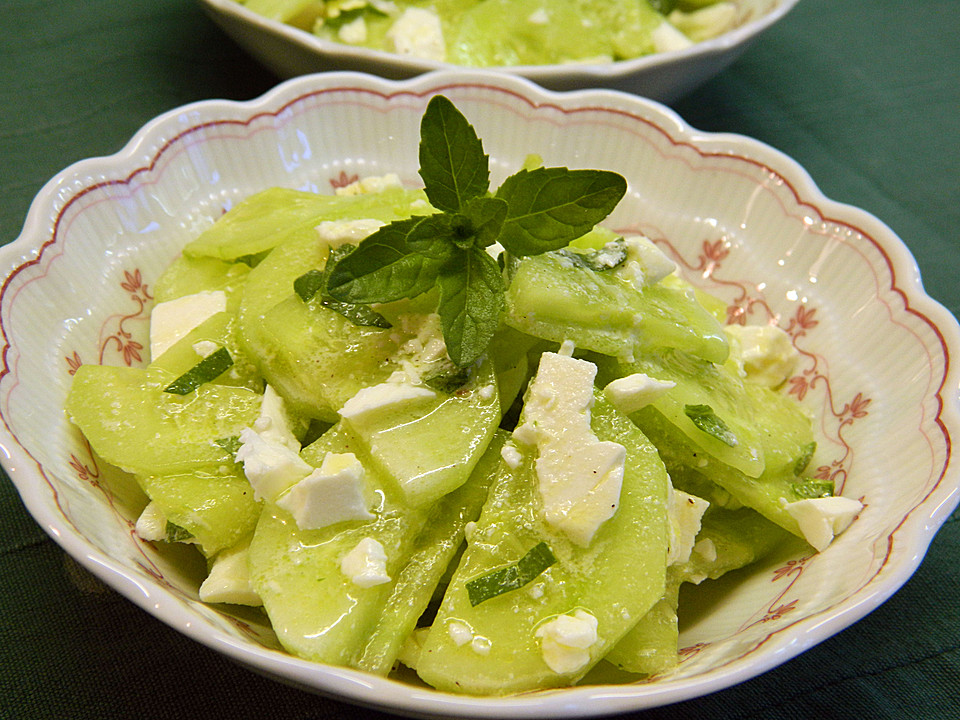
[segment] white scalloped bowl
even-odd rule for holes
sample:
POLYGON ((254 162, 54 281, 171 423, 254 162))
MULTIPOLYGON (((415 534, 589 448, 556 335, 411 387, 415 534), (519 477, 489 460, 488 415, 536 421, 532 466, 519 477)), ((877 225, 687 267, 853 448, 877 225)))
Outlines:
MULTIPOLYGON (((684 49, 658 53, 629 60, 596 64, 534 65, 493 68, 489 70, 527 78, 546 88, 561 91, 593 87, 603 87, 626 91, 663 102, 671 102, 702 84, 734 62, 758 36, 783 18, 800 0, 731 0, 738 8, 736 26, 727 32, 684 49)), ((339 70, 366 72, 392 79, 407 79, 426 72, 455 67, 449 64, 328 41, 299 28, 256 14, 234 0, 200 0, 205 11, 224 32, 255 58, 282 78, 318 72, 339 70)))
POLYGON ((958 436, 958 325, 952 316, 923 292, 917 268, 906 247, 884 224, 861 210, 826 199, 798 164, 764 144, 739 136, 698 133, 661 105, 608 90, 553 94, 519 78, 489 73, 437 73, 398 83, 346 72, 292 79, 251 103, 209 101, 174 110, 151 122, 117 155, 78 162, 48 182, 31 207, 21 237, 0 252, 5 279, 0 289, 2 461, 29 510, 45 530, 87 568, 161 621, 259 672, 343 700, 405 714, 468 717, 579 717, 635 710, 695 697, 749 679, 793 657, 859 619, 895 592, 917 568, 935 532, 959 502, 960 476, 951 451, 958 436), (866 506, 850 528, 821 555, 803 551, 775 559, 713 586, 710 598, 681 629, 681 663, 671 674, 631 685, 596 685, 498 698, 457 697, 408 682, 297 660, 278 649, 269 629, 252 615, 228 615, 198 602, 198 564, 137 540, 132 525, 143 501, 118 485, 63 416, 64 397, 78 363, 141 364, 153 283, 182 245, 235 201, 270 185, 327 190, 356 176, 396 171, 409 184, 417 184, 418 123, 430 94, 448 95, 475 125, 490 155, 496 184, 534 151, 552 165, 613 169, 628 178, 629 193, 609 221, 616 230, 645 232, 673 255, 688 278, 726 300, 732 322, 779 322, 803 357, 786 389, 816 413, 819 444, 816 470, 866 506))

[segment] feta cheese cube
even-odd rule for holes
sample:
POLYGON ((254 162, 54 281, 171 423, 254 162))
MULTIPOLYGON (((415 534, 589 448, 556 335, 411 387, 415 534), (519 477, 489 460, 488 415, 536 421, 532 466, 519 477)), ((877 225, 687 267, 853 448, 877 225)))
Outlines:
POLYGON ((318 529, 344 521, 373 519, 374 515, 369 512, 364 494, 364 468, 353 453, 340 454, 328 452, 319 468, 298 482, 277 500, 277 505, 292 514, 299 528, 303 530, 318 529))
POLYGON ((827 548, 836 536, 846 530, 863 507, 859 501, 840 496, 805 499, 786 504, 786 510, 798 523, 806 541, 819 552, 827 548))
POLYGON ((590 427, 590 409, 593 404, 593 382, 597 369, 593 363, 563 354, 547 352, 542 354, 538 371, 529 387, 524 408, 524 423, 514 431, 514 441, 537 445, 538 455, 535 464, 546 522, 580 546, 588 546, 603 523, 614 515, 619 504, 626 454, 625 448, 618 443, 599 440, 590 427))
POLYGON ((226 294, 222 291, 204 291, 159 303, 153 308, 150 318, 150 351, 152 359, 157 359, 168 349, 198 326, 215 314, 226 310, 226 294))
POLYGON ((386 570, 387 557, 383 545, 374 538, 366 537, 359 542, 355 547, 342 558, 341 565, 341 572, 350 579, 353 584, 363 588, 367 588, 389 582, 391 579, 386 570))
POLYGON ((793 345, 790 335, 780 328, 774 325, 751 326, 729 325, 724 330, 736 341, 740 349, 740 361, 747 381, 770 387, 778 387, 790 377, 799 358, 799 353, 793 345))
POLYGON ((199 589, 199 595, 202 602, 217 603, 226 603, 250 606, 261 606, 262 601, 252 584, 248 567, 248 559, 249 541, 222 551, 215 558, 209 573, 199 589))
POLYGON ((675 382, 658 380, 643 373, 636 373, 611 381, 604 389, 604 395, 612 404, 625 414, 630 414, 654 402, 662 395, 675 386, 675 382))
POLYGON ((386 37, 393 42, 395 52, 402 55, 408 55, 433 61, 442 62, 446 60, 446 48, 440 18, 436 13, 422 8, 408 7, 386 33, 386 37))
POLYGON ((347 401, 339 411, 340 416, 354 422, 360 421, 363 415, 369 412, 388 406, 400 404, 422 399, 428 399, 436 396, 436 392, 427 387, 415 385, 405 382, 386 382, 363 388, 347 401))
POLYGON ((332 248, 348 243, 357 243, 375 232, 386 223, 373 219, 357 219, 355 220, 326 220, 317 225, 316 230, 319 238, 332 248))
POLYGON ((701 526, 702 517, 709 505, 708 501, 671 487, 668 496, 667 512, 668 516, 668 545, 667 566, 688 562, 701 526))
POLYGON ((139 516, 135 526, 135 532, 143 540, 156 542, 166 540, 166 534, 167 518, 156 502, 150 501, 139 516))
POLYGON ((241 445, 235 456, 237 461, 243 463, 244 473, 253 488, 255 499, 274 501, 285 490, 310 474, 314 469, 300 458, 299 454, 288 447, 268 441, 251 428, 244 428, 239 435, 241 445))
POLYGON ((535 632, 535 636, 541 638, 541 650, 544 661, 555 673, 562 674, 576 672, 589 664, 591 659, 589 649, 597 642, 598 636, 597 632, 598 622, 595 616, 581 609, 577 609, 572 615, 560 615, 541 625, 535 632))
POLYGON ((617 276, 628 281, 638 289, 655 284, 675 271, 677 266, 665 253, 650 240, 642 235, 624 238, 626 253, 626 261, 614 271, 617 276))

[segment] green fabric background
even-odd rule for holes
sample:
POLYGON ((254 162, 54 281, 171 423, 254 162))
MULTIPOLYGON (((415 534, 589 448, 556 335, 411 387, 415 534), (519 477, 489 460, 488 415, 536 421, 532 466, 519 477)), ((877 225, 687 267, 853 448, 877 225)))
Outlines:
MULTIPOLYGON (((828 197, 860 206, 886 221, 914 252, 928 292, 957 315, 960 303, 960 4, 957 0, 804 0, 786 19, 760 39, 734 66, 674 106, 687 121, 702 130, 736 132, 757 137, 800 161, 828 197)), ((11 242, 19 232, 32 197, 49 178, 77 159, 116 152, 150 118, 185 103, 215 97, 249 100, 270 88, 277 80, 242 53, 191 1, 125 2, 118 0, 5 0, 0 35, 0 242, 11 242)), ((143 718, 323 718, 388 717, 285 687, 247 671, 158 622, 103 585, 63 553, 28 516, 8 479, 0 477, 0 718, 143 718)), ((856 625, 759 678, 701 699, 633 715, 644 720, 664 718, 960 718, 960 523, 956 512, 937 535, 920 569, 892 599, 856 625)))

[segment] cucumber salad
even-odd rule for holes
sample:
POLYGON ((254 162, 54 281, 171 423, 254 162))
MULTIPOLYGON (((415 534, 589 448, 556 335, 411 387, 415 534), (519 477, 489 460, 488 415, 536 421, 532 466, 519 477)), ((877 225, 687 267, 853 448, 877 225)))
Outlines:
POLYGON ((725 305, 681 280, 671 259, 646 237, 623 237, 600 225, 626 193, 626 181, 614 172, 546 167, 533 155, 496 189, 490 189, 488 158, 473 128, 447 98, 435 96, 421 119, 420 188, 406 188, 394 174, 360 179, 328 195, 271 187, 240 202, 189 243, 157 282, 150 329, 151 362, 145 367, 80 366, 75 372, 65 411, 102 460, 130 474, 149 499, 135 526, 143 542, 191 544, 207 561, 208 575, 198 590, 201 601, 262 607, 284 649, 301 658, 382 674, 407 674, 445 692, 503 694, 576 684, 595 668, 612 667, 626 680, 665 674, 678 663, 679 591, 766 557, 788 540, 822 550, 857 516, 862 504, 836 494, 832 484, 805 474, 816 450, 809 414, 780 388, 791 374, 796 355, 788 336, 776 327, 724 326, 725 305))
POLYGON ((335 43, 388 52, 407 57, 474 67, 613 62, 682 49, 734 29, 743 13, 736 1, 724 0, 236 0, 248 10, 335 43))

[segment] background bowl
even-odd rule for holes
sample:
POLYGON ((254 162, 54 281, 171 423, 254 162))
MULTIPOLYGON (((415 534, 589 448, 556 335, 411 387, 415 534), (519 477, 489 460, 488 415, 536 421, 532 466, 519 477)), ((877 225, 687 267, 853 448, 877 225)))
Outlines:
MULTIPOLYGON (((497 68, 492 70, 528 78, 549 89, 568 90, 592 87, 604 87, 623 90, 664 102, 671 102, 711 78, 732 63, 760 33, 784 17, 799 0, 730 0, 738 6, 737 28, 715 38, 698 43, 686 49, 661 53, 615 63, 524 66, 497 68)), ((283 78, 322 71, 343 70, 367 72, 391 79, 405 79, 431 70, 450 69, 452 65, 327 41, 301 29, 255 14, 233 0, 201 0, 202 5, 214 21, 231 37, 254 57, 283 78)))
POLYGON ((604 89, 558 94, 505 74, 440 72, 397 83, 345 72, 297 78, 250 102, 205 101, 172 111, 147 124, 117 155, 78 162, 51 180, 35 199, 20 237, 1 251, 0 326, 3 344, 0 390, 2 463, 37 522, 75 558, 150 614, 254 670, 305 688, 400 713, 470 717, 569 717, 606 714, 661 705, 718 690, 770 669, 856 621, 892 594, 914 572, 934 534, 960 500, 960 478, 951 450, 959 429, 956 361, 960 332, 952 315, 923 292, 916 264, 901 241, 879 219, 824 197, 799 165, 766 145, 739 136, 699 133, 659 104, 604 89), (858 519, 827 551, 790 553, 710 585, 709 599, 690 608, 681 632, 681 663, 675 672, 645 683, 617 686, 587 686, 497 699, 450 696, 420 686, 299 660, 280 652, 269 628, 253 614, 227 614, 199 603, 196 592, 204 571, 194 556, 138 542, 132 527, 144 499, 119 485, 63 416, 63 400, 79 363, 142 364, 153 283, 183 244, 239 199, 273 184, 324 192, 355 177, 393 171, 415 186, 419 121, 429 96, 440 91, 450 97, 475 125, 490 156, 494 186, 534 151, 549 164, 614 169, 629 179, 629 193, 608 223, 617 230, 644 232, 671 253, 689 279, 726 300, 731 321, 777 322, 790 334, 803 359, 786 389, 818 416, 816 470, 866 505, 858 519))

